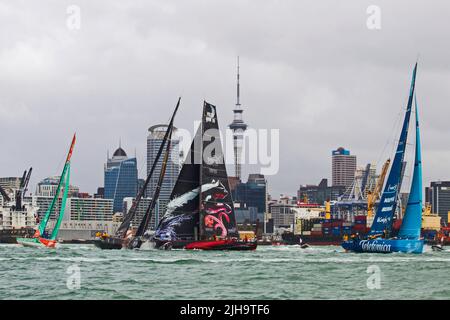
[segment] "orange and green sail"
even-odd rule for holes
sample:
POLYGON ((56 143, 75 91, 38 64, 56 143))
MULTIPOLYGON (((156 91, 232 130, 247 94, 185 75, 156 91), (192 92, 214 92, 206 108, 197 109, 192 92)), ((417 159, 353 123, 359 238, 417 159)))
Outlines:
POLYGON ((74 134, 72 141, 59 182, 56 191, 55 195, 49 207, 36 232, 35 237, 42 237, 44 233, 50 219, 51 214, 54 210, 60 194, 60 193, 63 188, 63 195, 59 212, 55 225, 51 234, 48 240, 56 240, 64 215, 65 207, 68 194, 70 179, 70 162, 76 140, 76 135, 74 134))

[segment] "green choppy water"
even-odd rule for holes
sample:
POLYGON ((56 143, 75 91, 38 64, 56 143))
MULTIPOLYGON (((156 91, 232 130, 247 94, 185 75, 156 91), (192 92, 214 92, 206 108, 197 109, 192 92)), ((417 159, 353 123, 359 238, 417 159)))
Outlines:
MULTIPOLYGON (((62 245, 56 250, 25 248, 18 245, 0 245, 0 299, 450 299, 450 252, 432 252, 428 247, 423 255, 391 254, 361 254, 345 253, 338 247, 317 247, 302 249, 297 246, 260 246, 255 252, 210 252, 175 250, 171 251, 131 251, 127 250, 103 251, 90 245, 62 245), (380 289, 368 289, 367 280, 372 274, 366 273, 369 266, 373 269, 381 271, 380 289), (67 286, 68 277, 73 277, 67 271, 80 269, 80 289, 70 290, 67 286)), ((372 279, 368 282, 376 285, 376 281, 372 279)))

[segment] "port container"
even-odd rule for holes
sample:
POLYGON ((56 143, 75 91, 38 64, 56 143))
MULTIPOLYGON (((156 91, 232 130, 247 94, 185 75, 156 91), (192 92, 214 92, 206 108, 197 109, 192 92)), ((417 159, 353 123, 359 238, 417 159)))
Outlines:
POLYGON ((344 227, 351 227, 353 224, 354 223, 348 222, 343 222, 342 225, 344 227))
POLYGON ((399 230, 402 224, 402 220, 400 219, 396 219, 393 224, 392 229, 397 230, 399 230))
POLYGON ((311 231, 311 236, 319 236, 319 237, 323 235, 322 231, 311 231))
POLYGON ((342 234, 349 235, 353 234, 352 233, 352 230, 350 229, 343 229, 342 232, 342 234))
POLYGON ((435 230, 422 230, 421 235, 422 233, 422 235, 425 239, 430 240, 435 239, 436 235, 437 235, 437 231, 435 230))
POLYGON ((302 235, 310 235, 313 233, 310 231, 304 231, 303 230, 302 235))
POLYGON ((368 228, 364 225, 358 224, 360 225, 354 225, 352 229, 355 232, 363 233, 367 232, 368 228))
POLYGON ((339 229, 333 229, 332 234, 336 236, 342 235, 341 234, 341 230, 339 229))
POLYGON ((319 223, 317 224, 313 224, 313 227, 316 228, 321 228, 322 226, 323 225, 319 223))
POLYGON ((357 221, 364 221, 364 223, 367 219, 367 216, 363 215, 357 215, 359 216, 354 216, 355 223, 357 221))

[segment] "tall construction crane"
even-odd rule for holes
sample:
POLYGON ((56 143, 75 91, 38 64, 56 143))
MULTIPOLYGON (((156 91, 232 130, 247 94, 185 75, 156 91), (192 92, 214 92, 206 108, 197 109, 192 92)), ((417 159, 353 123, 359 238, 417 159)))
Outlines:
POLYGON ((390 159, 388 159, 384 164, 382 168, 380 176, 377 181, 376 185, 373 191, 374 192, 368 191, 367 196, 367 209, 368 207, 367 215, 369 218, 373 216, 373 211, 375 203, 380 197, 382 188, 385 180, 390 163, 390 159))

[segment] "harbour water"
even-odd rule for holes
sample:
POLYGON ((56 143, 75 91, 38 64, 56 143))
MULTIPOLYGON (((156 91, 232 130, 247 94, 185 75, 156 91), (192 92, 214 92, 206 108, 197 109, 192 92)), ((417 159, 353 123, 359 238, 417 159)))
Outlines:
POLYGON ((25 248, 15 245, 0 245, 0 299, 290 299, 450 299, 450 279, 448 271, 450 267, 450 252, 432 252, 428 246, 425 253, 421 255, 395 254, 362 254, 346 253, 339 247, 317 247, 302 249, 297 246, 260 246, 255 252, 208 252, 179 250, 167 251, 133 251, 127 250, 103 251, 90 245, 62 245, 56 250, 25 248), (79 276, 79 289, 73 279, 79 276))

